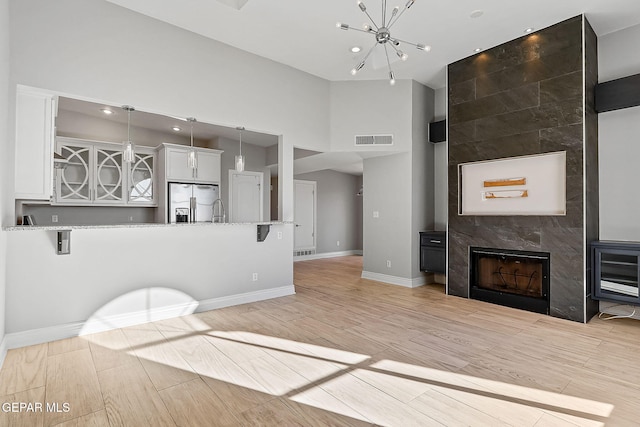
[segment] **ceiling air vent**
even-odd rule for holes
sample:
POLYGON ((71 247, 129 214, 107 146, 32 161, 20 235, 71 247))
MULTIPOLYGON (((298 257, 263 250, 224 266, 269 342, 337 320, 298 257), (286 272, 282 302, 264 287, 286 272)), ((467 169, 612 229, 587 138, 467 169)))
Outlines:
POLYGON ((373 145, 380 146, 380 145, 387 146, 393 145, 393 135, 355 135, 355 146, 369 146, 373 145))

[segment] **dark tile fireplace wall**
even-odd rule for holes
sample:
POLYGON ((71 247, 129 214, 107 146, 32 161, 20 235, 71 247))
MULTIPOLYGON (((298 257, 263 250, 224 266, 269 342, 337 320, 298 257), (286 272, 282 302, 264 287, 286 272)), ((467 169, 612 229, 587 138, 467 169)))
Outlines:
POLYGON ((584 323, 597 312, 597 304, 590 298, 589 271, 588 242, 598 239, 597 117, 593 107, 593 89, 597 81, 597 42, 595 34, 586 20, 579 16, 448 65, 448 137, 449 211, 448 294, 469 297, 469 248, 473 246, 504 249, 549 252, 551 257, 550 315, 584 323), (458 216, 458 163, 544 153, 557 151, 567 151, 567 216, 458 216))

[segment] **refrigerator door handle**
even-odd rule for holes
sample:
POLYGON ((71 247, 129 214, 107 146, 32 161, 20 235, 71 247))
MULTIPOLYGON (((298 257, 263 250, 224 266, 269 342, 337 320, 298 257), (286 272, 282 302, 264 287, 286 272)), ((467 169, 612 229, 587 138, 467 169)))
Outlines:
POLYGON ((191 197, 190 200, 190 222, 196 222, 197 216, 196 212, 197 206, 196 198, 195 197, 191 197))

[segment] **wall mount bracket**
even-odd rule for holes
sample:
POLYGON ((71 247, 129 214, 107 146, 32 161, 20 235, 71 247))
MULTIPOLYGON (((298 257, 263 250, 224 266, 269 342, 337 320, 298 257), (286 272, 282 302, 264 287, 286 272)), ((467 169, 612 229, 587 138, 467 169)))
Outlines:
POLYGON ((270 231, 270 224, 258 224, 257 227, 257 242, 262 242, 265 240, 268 235, 270 231))

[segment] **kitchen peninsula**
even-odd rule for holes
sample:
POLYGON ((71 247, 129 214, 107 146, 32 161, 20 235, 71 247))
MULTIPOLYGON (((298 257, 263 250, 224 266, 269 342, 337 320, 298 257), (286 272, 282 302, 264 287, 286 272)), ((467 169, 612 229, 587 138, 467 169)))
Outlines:
POLYGON ((257 242, 256 224, 153 224, 118 226, 94 226, 63 227, 71 230, 70 255, 56 255, 56 238, 58 227, 6 227, 7 240, 13 249, 7 256, 7 277, 12 285, 6 289, 8 338, 10 347, 17 347, 176 316, 287 295, 294 294, 292 262, 293 224, 274 221, 267 239, 257 242))
MULTIPOLYGON (((294 294, 293 277, 293 224, 261 215, 258 221, 245 222, 231 219, 226 222, 168 223, 167 187, 170 182, 187 182, 219 186, 225 202, 229 196, 225 191, 230 167, 222 156, 225 151, 232 159, 235 154, 233 141, 197 141, 198 168, 188 168, 186 158, 191 149, 182 138, 138 127, 135 134, 144 144, 136 145, 136 159, 129 167, 122 160, 122 144, 113 142, 122 131, 122 124, 111 131, 94 117, 84 117, 77 113, 66 121, 75 123, 73 130, 59 117, 57 134, 54 125, 57 96, 28 88, 18 87, 17 138, 20 148, 16 155, 16 220, 27 214, 36 216, 36 225, 3 227, 11 251, 7 253, 6 326, 8 347, 13 348, 239 304, 294 294), (70 254, 57 254, 58 231, 70 230, 70 254), (114 211, 124 211, 125 220, 112 219, 114 211), (216 149, 213 143, 225 144, 231 149, 216 149), (146 212, 142 221, 132 215, 136 212, 146 212), (63 157, 54 162, 54 152, 63 157), (35 171, 34 163, 44 165, 35 171), (20 115, 30 109, 32 114, 20 115)), ((249 148, 248 170, 257 169, 269 180, 265 148, 249 148)))

